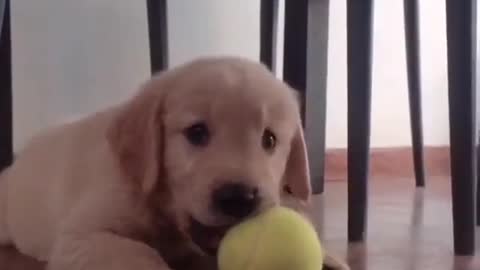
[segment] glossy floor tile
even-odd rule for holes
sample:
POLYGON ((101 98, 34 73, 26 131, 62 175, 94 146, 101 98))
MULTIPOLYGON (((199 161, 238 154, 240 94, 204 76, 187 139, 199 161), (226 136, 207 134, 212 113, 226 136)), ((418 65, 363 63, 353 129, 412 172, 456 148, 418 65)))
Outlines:
MULTIPOLYGON (((348 261, 353 270, 480 270, 480 251, 476 256, 455 258, 453 254, 450 194, 450 185, 447 178, 429 178, 425 189, 415 189, 414 180, 409 178, 373 179, 370 184, 369 225, 367 241, 363 244, 354 244, 348 245, 346 241, 347 221, 347 185, 345 181, 339 181, 327 182, 325 195, 314 197, 311 213, 322 236, 324 246, 331 252, 348 261)), ((42 265, 13 251, 0 249, 0 270, 42 270, 42 265)), ((477 245, 480 250, 480 235, 477 235, 477 245)))

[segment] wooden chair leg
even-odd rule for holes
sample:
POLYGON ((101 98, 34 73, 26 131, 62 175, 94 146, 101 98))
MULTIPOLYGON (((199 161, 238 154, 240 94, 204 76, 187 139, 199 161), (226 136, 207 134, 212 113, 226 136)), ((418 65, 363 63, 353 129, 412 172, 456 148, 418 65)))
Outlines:
POLYGON ((147 0, 147 15, 148 19, 149 41, 150 49, 151 69, 152 73, 160 71, 164 69, 168 66, 168 39, 167 16, 167 0, 147 0))
POLYGON ((373 5, 373 0, 358 1, 354 0, 347 0, 347 52, 348 74, 348 238, 350 242, 364 241, 367 226, 368 186, 370 131, 371 93, 371 64, 373 5))
POLYGON ((302 113, 308 150, 312 184, 314 193, 322 193, 324 189, 324 167, 325 145, 326 101, 326 87, 328 51, 328 34, 329 0, 314 1, 305 0, 285 1, 285 29, 284 64, 284 80, 302 93, 302 113))
POLYGON ((274 69, 275 47, 275 40, 276 36, 275 33, 277 22, 278 0, 261 0, 260 17, 260 61, 265 64, 268 68, 272 70, 274 69))
POLYGON ((4 14, 6 9, 6 0, 0 0, 0 34, 1 36, 3 22, 4 18, 4 14))
POLYGON ((0 0, 0 79, 0 156, 0 170, 5 167, 11 164, 13 158, 12 117, 12 78, 11 55, 10 15, 10 9, 9 0, 0 0))
POLYGON ((409 92, 410 117, 411 125, 413 151, 414 169, 415 172, 416 186, 421 187, 425 186, 424 156, 423 149, 422 115, 421 100, 421 82, 420 69, 419 36, 418 4, 418 0, 404 0, 404 10, 405 32, 407 63, 408 84, 409 92))
MULTIPOLYGON (((476 156, 477 160, 476 164, 477 176, 476 182, 477 180, 476 201, 476 216, 477 226, 480 226, 480 144, 477 144, 476 147, 476 156)), ((478 137, 478 132, 477 135, 478 137)))
POLYGON ((450 137, 453 217, 454 241, 454 250, 457 255, 473 255, 475 248, 475 185, 474 181, 475 171, 475 87, 476 35, 476 0, 446 0, 447 27, 448 74, 449 82, 450 137))

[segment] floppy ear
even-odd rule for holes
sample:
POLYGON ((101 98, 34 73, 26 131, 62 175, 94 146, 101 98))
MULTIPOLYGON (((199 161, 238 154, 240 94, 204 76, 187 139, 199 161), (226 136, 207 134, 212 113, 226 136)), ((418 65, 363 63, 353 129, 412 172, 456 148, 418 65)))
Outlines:
POLYGON ((293 139, 291 143, 291 147, 286 166, 284 178, 284 184, 286 184, 288 190, 292 195, 305 202, 309 201, 311 193, 311 188, 309 168, 308 160, 305 141, 304 139, 303 130, 300 124, 298 124, 297 130, 293 139))
POLYGON ((130 101, 121 107, 116 118, 108 129, 107 138, 113 152, 118 159, 121 168, 128 179, 139 185, 142 191, 147 192, 152 190, 157 180, 160 176, 162 168, 158 164, 163 164, 162 160, 163 150, 163 129, 161 119, 161 111, 163 95, 154 89, 145 89, 130 101))

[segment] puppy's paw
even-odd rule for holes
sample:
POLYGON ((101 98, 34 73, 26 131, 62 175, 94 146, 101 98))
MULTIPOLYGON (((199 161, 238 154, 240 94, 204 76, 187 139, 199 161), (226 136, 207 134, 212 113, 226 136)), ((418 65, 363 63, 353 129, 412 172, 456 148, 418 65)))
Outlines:
POLYGON ((144 243, 110 233, 105 233, 92 233, 79 238, 64 236, 56 243, 51 257, 47 266, 47 270, 146 270, 171 270, 167 264, 159 254, 144 243))

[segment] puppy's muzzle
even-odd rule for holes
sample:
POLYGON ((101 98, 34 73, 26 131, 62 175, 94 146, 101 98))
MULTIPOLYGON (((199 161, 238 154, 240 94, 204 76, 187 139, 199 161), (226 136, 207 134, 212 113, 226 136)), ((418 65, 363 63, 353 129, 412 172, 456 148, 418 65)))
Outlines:
POLYGON ((250 186, 240 181, 236 182, 232 182, 222 185, 212 193, 212 200, 214 209, 224 216, 237 219, 245 218, 255 212, 259 206, 261 201, 257 187, 250 186))

